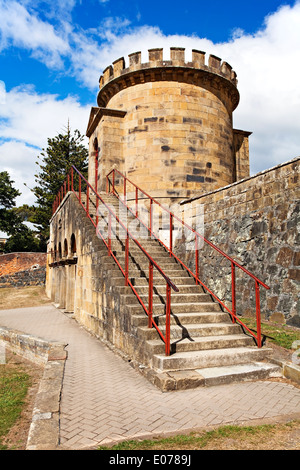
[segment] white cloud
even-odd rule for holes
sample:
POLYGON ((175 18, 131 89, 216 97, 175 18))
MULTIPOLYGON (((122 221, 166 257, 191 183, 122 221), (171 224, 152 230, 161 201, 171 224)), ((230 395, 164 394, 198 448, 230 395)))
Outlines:
POLYGON ((70 96, 60 100, 58 96, 50 94, 38 94, 35 90, 33 86, 20 86, 6 92, 6 104, 0 107, 0 136, 5 139, 12 139, 26 143, 31 146, 35 146, 41 148, 47 144, 47 138, 56 135, 66 127, 69 118, 71 129, 79 129, 84 135, 89 115, 90 106, 83 107, 75 97, 70 96))
MULTIPOLYGON (((266 18, 264 25, 256 34, 246 34, 240 28, 233 31, 232 36, 227 42, 215 44, 209 39, 196 36, 164 35, 159 27, 146 25, 136 28, 131 27, 127 19, 103 18, 96 29, 83 30, 66 19, 55 28, 50 23, 39 19, 37 10, 32 10, 33 0, 22 0, 22 4, 0 0, 0 49, 12 45, 30 50, 36 59, 41 61, 51 68, 59 67, 88 88, 95 91, 95 100, 98 88, 98 79, 104 69, 116 59, 123 55, 128 65, 128 54, 141 50, 143 63, 148 61, 148 48, 164 47, 164 59, 169 59, 169 48, 173 46, 186 47, 186 60, 191 60, 191 49, 201 49, 210 54, 215 54, 232 65, 238 76, 241 101, 234 115, 234 127, 254 132, 250 140, 251 169, 254 173, 291 159, 300 154, 300 89, 299 85, 300 67, 300 4, 298 0, 293 7, 285 6, 266 18)), ((5 92, 6 105, 0 105, 0 134, 3 138, 14 140, 12 148, 7 141, 0 146, 0 160, 1 166, 17 148, 25 157, 26 167, 31 170, 26 177, 19 168, 22 164, 15 155, 10 162, 11 171, 15 171, 15 177, 18 185, 25 177, 29 184, 32 172, 31 161, 38 153, 35 148, 45 147, 47 137, 55 136, 65 126, 69 117, 73 129, 77 128, 84 134, 91 106, 82 107, 78 99, 71 96, 63 99, 51 94, 38 95, 32 87, 21 86, 5 92)), ((75 0, 69 0, 70 8, 75 5, 75 0)), ((0 83, 0 94, 6 88, 0 83)))
POLYGON ((17 206, 21 205, 26 203, 30 205, 34 203, 35 199, 33 194, 25 185, 26 183, 30 189, 34 186, 34 175, 37 170, 37 165, 35 164, 36 158, 38 154, 38 150, 28 146, 24 143, 15 141, 11 141, 0 144, 0 161, 1 171, 8 171, 9 174, 12 181, 14 181, 13 186, 21 192, 23 195, 16 198, 16 202, 17 206))
POLYGON ((0 80, 0 105, 1 105, 5 104, 6 100, 6 89, 5 84, 4 82, 0 80))
POLYGON ((191 60, 191 49, 198 49, 217 55, 231 64, 238 74, 238 86, 241 97, 240 103, 234 114, 234 126, 241 129, 253 131, 250 141, 251 171, 255 173, 300 155, 300 89, 299 85, 300 67, 300 4, 298 0, 293 7, 285 6, 266 18, 263 27, 253 35, 246 34, 240 29, 234 31, 231 39, 227 42, 215 44, 207 39, 194 36, 164 35, 158 27, 144 26, 127 30, 121 34, 117 34, 113 24, 106 29, 106 42, 100 46, 94 38, 94 45, 85 37, 81 37, 82 46, 73 51, 72 58, 77 75, 87 86, 93 87, 93 78, 96 74, 97 79, 104 69, 120 56, 124 56, 128 64, 128 53, 141 50, 143 63, 148 61, 148 49, 159 47, 164 48, 164 59, 169 59, 169 47, 174 46, 186 47, 186 60, 191 60), (84 41, 89 41, 90 49, 85 47, 84 41), (88 50, 87 56, 84 50, 88 50))
POLYGON ((48 66, 52 68, 61 68, 63 64, 62 56, 69 52, 69 45, 63 37, 63 32, 58 33, 51 24, 40 20, 35 14, 31 14, 24 6, 15 1, 8 2, 4 0, 0 0, 0 51, 12 45, 23 48, 31 51, 34 58, 40 60, 48 66))
MULTIPOLYGON (((47 138, 52 138, 65 130, 69 119, 71 130, 78 129, 84 136, 91 106, 83 106, 73 97, 68 97, 63 100, 57 96, 49 94, 40 95, 35 92, 34 87, 16 87, 6 93, 6 102, 4 106, 0 106, 0 165, 1 171, 7 170, 15 182, 15 186, 23 195, 17 198, 18 206, 24 203, 31 204, 35 201, 33 194, 24 186, 24 182, 31 188, 36 185, 34 176, 38 169, 36 162, 42 148, 47 148, 47 138)), ((87 137, 83 142, 87 145, 87 137)))
POLYGON ((237 72, 239 81, 238 86, 241 96, 240 104, 235 113, 234 119, 235 125, 254 132, 251 138, 252 172, 256 172, 300 155, 300 90, 299 86, 300 66, 300 2, 293 7, 284 6, 267 18, 265 28, 253 36, 247 35, 241 36, 226 44, 216 45, 217 52, 232 64, 237 72))

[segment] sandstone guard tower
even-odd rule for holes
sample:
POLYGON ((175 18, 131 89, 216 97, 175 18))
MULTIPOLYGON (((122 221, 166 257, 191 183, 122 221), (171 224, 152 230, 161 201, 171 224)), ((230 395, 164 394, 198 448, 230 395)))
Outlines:
POLYGON ((125 61, 122 57, 105 69, 99 81, 100 89, 97 100, 99 107, 92 108, 86 134, 90 138, 89 182, 100 190, 105 190, 105 176, 114 166, 155 198, 175 198, 188 197, 194 193, 201 194, 217 189, 249 176, 249 154, 248 137, 251 133, 233 129, 232 114, 239 102, 236 74, 227 62, 223 62, 216 56, 210 55, 206 64, 204 52, 192 50, 192 62, 185 62, 185 48, 170 48, 170 60, 163 60, 163 49, 149 49, 149 61, 141 64, 141 53, 137 52, 129 55, 129 67, 125 68, 125 61))
MULTIPOLYGON (((263 378, 278 373, 278 367, 268 361, 272 351, 265 346, 261 328, 261 292, 265 310, 269 309, 266 292, 271 288, 248 269, 247 255, 242 264, 231 256, 234 247, 239 255, 253 253, 259 247, 253 268, 267 278, 275 271, 263 272, 262 247, 266 245, 266 235, 274 232, 275 224, 270 225, 269 203, 273 214, 273 206, 280 196, 289 201, 291 192, 280 194, 285 189, 271 186, 272 178, 277 181, 277 171, 249 178, 248 132, 233 129, 232 115, 239 102, 236 74, 229 64, 210 54, 206 64, 204 52, 193 50, 191 62, 186 62, 184 48, 171 48, 169 60, 163 60, 163 49, 150 49, 148 63, 142 63, 140 51, 130 55, 127 68, 123 57, 117 60, 102 73, 97 101, 98 107, 92 107, 87 129, 90 147, 88 181, 73 165, 54 202, 48 253, 47 293, 60 308, 72 313, 79 323, 122 353, 133 366, 164 391, 256 378, 263 378), (171 203, 190 204, 194 198, 204 199, 205 238, 166 207, 171 203), (251 331, 243 322, 240 316, 246 312, 255 313, 256 329, 251 331), (160 210, 156 214, 163 224, 155 230, 153 207, 160 210), (177 237, 177 221, 186 228, 183 238, 177 237), (128 197, 127 187, 133 187, 134 198, 128 197), (280 191, 274 197, 274 203, 270 195, 272 191, 280 191), (206 241, 199 249, 199 239, 206 241)), ((276 257, 282 260, 277 233, 271 250, 265 250, 266 258, 276 257)), ((281 179, 287 188, 293 183, 288 170, 281 179)))

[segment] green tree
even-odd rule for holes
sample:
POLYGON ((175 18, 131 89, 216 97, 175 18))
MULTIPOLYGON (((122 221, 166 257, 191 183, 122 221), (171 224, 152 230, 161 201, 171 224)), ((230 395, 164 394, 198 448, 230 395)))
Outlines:
POLYGON ((31 221, 40 226, 40 231, 41 241, 45 244, 49 236, 49 221, 52 215, 52 207, 54 200, 73 164, 84 176, 87 176, 88 162, 88 151, 83 143, 84 136, 77 130, 72 134, 68 123, 68 125, 65 133, 61 133, 53 138, 47 138, 48 145, 46 150, 42 149, 43 150, 38 158, 37 164, 40 172, 35 175, 37 185, 32 190, 36 197, 37 203, 35 213, 31 218, 31 221))
POLYGON ((4 171, 0 173, 0 230, 10 235, 9 239, 3 248, 5 252, 24 251, 40 251, 40 241, 36 234, 25 225, 23 223, 33 211, 29 206, 22 206, 19 208, 15 207, 16 203, 15 198, 21 194, 18 190, 13 187, 14 181, 11 180, 8 172, 4 171))
POLYGON ((11 180, 9 175, 7 171, 2 171, 4 172, 0 172, 0 230, 10 235, 13 231, 15 226, 20 223, 19 217, 16 217, 13 209, 16 204, 15 198, 21 194, 18 190, 13 187, 14 181, 11 180))
POLYGON ((17 252, 38 252, 45 251, 44 246, 41 246, 40 240, 37 234, 22 223, 20 223, 15 229, 13 233, 8 240, 4 246, 4 250, 6 253, 17 252))

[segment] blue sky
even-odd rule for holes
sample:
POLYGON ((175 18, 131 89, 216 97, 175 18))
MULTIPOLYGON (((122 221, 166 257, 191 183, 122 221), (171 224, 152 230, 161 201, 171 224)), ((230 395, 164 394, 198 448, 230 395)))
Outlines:
POLYGON ((121 56, 128 60, 128 54, 141 49, 143 61, 147 61, 147 50, 156 47, 163 47, 167 59, 170 47, 185 47, 187 59, 193 48, 206 51, 207 55, 214 54, 229 62, 237 73, 241 101, 234 115, 234 127, 253 132, 250 142, 250 161, 252 174, 288 160, 300 155, 300 1, 256 0, 249 2, 238 0, 191 1, 93 0, 19 0, 0 0, 0 171, 7 170, 23 195, 17 199, 18 204, 34 202, 33 194, 23 185, 34 186, 35 161, 42 148, 47 146, 47 137, 53 137, 65 127, 69 118, 71 127, 85 133, 91 106, 96 106, 98 79, 105 67, 121 56))

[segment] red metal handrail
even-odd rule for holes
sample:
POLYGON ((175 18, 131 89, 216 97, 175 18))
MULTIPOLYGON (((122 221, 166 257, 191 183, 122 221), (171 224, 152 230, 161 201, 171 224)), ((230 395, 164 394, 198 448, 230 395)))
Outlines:
POLYGON ((171 289, 178 293, 179 288, 175 285, 156 262, 129 231, 128 229, 121 221, 111 208, 101 197, 79 171, 73 165, 66 179, 53 203, 53 215, 70 189, 75 194, 79 202, 85 211, 87 215, 97 230, 97 235, 100 236, 108 250, 108 254, 112 257, 121 271, 125 278, 125 286, 130 286, 148 317, 148 328, 154 326, 161 338, 165 344, 165 354, 170 356, 170 327, 171 305, 171 289), (129 242, 131 239, 147 258, 149 262, 148 301, 148 309, 136 290, 129 277, 129 242), (165 333, 164 335, 153 318, 153 268, 155 268, 166 281, 166 324, 165 333), (111 248, 111 219, 112 215, 126 233, 125 250, 125 265, 124 270, 111 248), (108 240, 106 241, 101 232, 97 229, 98 223, 98 211, 99 201, 108 211, 108 240), (93 192, 96 198, 96 224, 89 212, 90 191, 93 192), (86 183, 86 205, 82 200, 82 182, 86 183), (74 170, 78 176, 78 195, 74 188, 74 170))
POLYGON ((201 284, 207 292, 209 292, 224 309, 231 315, 233 323, 237 321, 255 338, 259 349, 262 345, 261 330, 260 292, 259 289, 260 285, 267 289, 271 289, 253 274, 211 242, 205 238, 195 230, 161 204, 129 179, 118 170, 114 169, 106 175, 106 189, 109 193, 109 185, 112 185, 112 192, 127 208, 147 229, 151 235, 155 238, 169 251, 170 255, 176 259, 194 278, 197 284, 201 284), (232 309, 228 308, 220 298, 215 294, 200 280, 198 271, 199 255, 199 238, 224 257, 231 262, 232 302, 232 309), (256 319, 257 329, 256 334, 245 325, 237 315, 236 308, 235 267, 240 269, 253 279, 255 283, 256 313, 256 319), (194 233, 195 237, 195 274, 177 257, 173 251, 173 239, 172 235, 173 229, 173 222, 174 218, 188 229, 194 233), (156 236, 152 230, 152 208, 153 204, 157 204, 160 208, 168 213, 170 218, 170 243, 169 247, 165 245, 163 241, 156 236), (150 202, 150 221, 148 227, 138 216, 138 192, 141 192, 150 202), (126 205, 126 189, 127 183, 131 184, 135 189, 135 213, 126 205), (123 179, 123 200, 116 194, 115 185, 115 172, 123 179), (112 183, 109 178, 112 173, 112 183))

